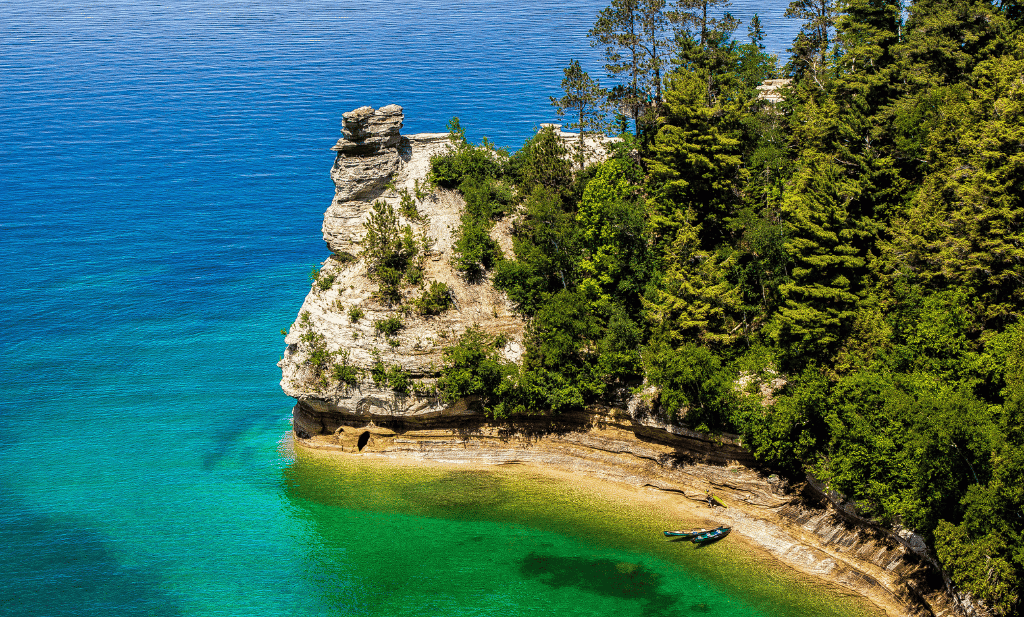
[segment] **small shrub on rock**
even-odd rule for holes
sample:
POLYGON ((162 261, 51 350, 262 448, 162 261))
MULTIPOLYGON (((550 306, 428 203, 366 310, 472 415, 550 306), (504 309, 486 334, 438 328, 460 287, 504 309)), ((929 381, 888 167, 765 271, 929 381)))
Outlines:
POLYGON ((405 327, 401 319, 397 316, 392 316, 385 319, 377 320, 373 322, 374 329, 378 335, 383 335, 386 337, 393 337, 405 327))
POLYGON ((462 216, 462 223, 458 231, 454 247, 454 267, 465 275, 470 282, 476 282, 503 257, 499 245, 489 236, 489 226, 485 221, 476 218, 467 212, 462 216))
POLYGON ((423 292, 421 296, 414 301, 418 313, 422 315, 437 315, 442 313, 449 308, 453 303, 451 291, 447 284, 436 281, 432 281, 429 288, 423 292))

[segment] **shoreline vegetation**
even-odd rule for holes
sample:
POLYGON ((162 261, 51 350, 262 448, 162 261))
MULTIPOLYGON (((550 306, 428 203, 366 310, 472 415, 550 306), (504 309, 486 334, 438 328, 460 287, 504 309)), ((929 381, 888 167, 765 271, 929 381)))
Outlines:
MULTIPOLYGON (((917 545, 958 613, 1008 615, 1019 612, 1024 581, 1024 192, 1024 8, 1015 0, 987 1, 794 0, 786 14, 803 24, 784 63, 765 52, 756 15, 743 35, 721 1, 611 2, 590 31, 591 43, 606 51, 608 89, 571 61, 554 107, 580 135, 576 144, 547 126, 516 152, 469 144, 457 117, 449 125, 450 149, 431 158, 427 184, 403 195, 400 215, 385 201, 374 203, 360 254, 337 254, 338 264, 364 263, 376 301, 396 315, 374 323, 376 335, 398 350, 404 315, 429 319, 459 310, 450 287, 424 278, 432 240, 413 231, 421 189, 460 196, 465 205, 452 231, 451 267, 464 287, 502 294, 511 308, 522 338, 472 325, 444 342, 441 366, 416 373, 384 362, 376 347, 372 370, 335 362, 333 378, 345 392, 372 375, 374 387, 444 405, 467 405, 497 426, 533 416, 564 417, 595 405, 639 401, 663 422, 708 434, 737 434, 759 469, 798 484, 811 476, 855 518, 917 545), (588 136, 616 135, 599 156, 583 147, 588 136)), ((305 316, 303 339, 323 387, 332 386, 331 353, 305 316)), ((398 107, 380 117, 396 123, 398 107)))

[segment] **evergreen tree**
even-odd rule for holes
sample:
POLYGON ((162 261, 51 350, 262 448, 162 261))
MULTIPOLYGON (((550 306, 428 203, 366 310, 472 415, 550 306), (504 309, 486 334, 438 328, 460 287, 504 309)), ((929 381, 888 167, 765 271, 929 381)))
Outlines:
POLYGON ((720 262, 717 254, 701 249, 700 226, 690 223, 695 217, 691 209, 686 214, 663 260, 662 279, 643 299, 645 316, 652 326, 653 339, 674 348, 687 341, 695 341, 724 343, 735 337, 736 327, 735 315, 739 300, 735 289, 730 284, 725 275, 731 263, 720 262))
POLYGON ((560 118, 570 111, 575 120, 565 125, 568 128, 576 128, 580 131, 576 157, 582 170, 586 159, 585 138, 588 133, 600 133, 606 129, 604 102, 607 92, 583 70, 577 60, 571 60, 569 66, 564 69, 564 77, 560 85, 566 94, 559 99, 550 96, 551 102, 560 118))
POLYGON ((691 38, 697 41, 700 49, 706 49, 711 40, 714 33, 724 31, 731 31, 735 28, 731 15, 723 11, 731 5, 731 0, 676 0, 670 12, 670 19, 674 27, 677 41, 683 38, 691 38), (724 13, 723 17, 716 16, 720 11, 724 13))
POLYGON ((836 7, 833 0, 792 0, 784 16, 789 18, 800 19, 803 23, 790 51, 792 55, 789 65, 789 73, 798 79, 808 79, 814 82, 819 88, 824 89, 827 78, 826 73, 829 66, 829 56, 834 32, 836 7))
POLYGON ((575 218, 580 231, 580 240, 583 248, 579 268, 582 278, 579 286, 581 294, 591 300, 605 304, 619 304, 634 313, 649 274, 648 254, 642 204, 638 208, 640 171, 632 161, 622 158, 613 158, 600 165, 594 177, 586 185, 575 218))
POLYGON ((847 206, 853 196, 850 184, 843 176, 840 166, 834 159, 822 155, 804 160, 782 202, 782 215, 789 229, 785 248, 793 264, 789 280, 779 288, 784 302, 771 327, 772 334, 791 361, 801 364, 817 359, 828 360, 848 334, 854 318, 865 272, 865 259, 853 245, 858 232, 851 228, 847 206))
POLYGON ((923 148, 928 171, 905 216, 893 222, 891 241, 884 243, 879 266, 887 281, 912 273, 914 279, 930 289, 959 287, 982 300, 987 326, 999 328, 1024 316, 1024 207, 1021 196, 1024 191, 1024 155, 1019 145, 1024 142, 1024 128, 1019 119, 1024 116, 1024 86, 1019 79, 1024 69, 1024 55, 1006 56, 979 65, 974 72, 977 87, 956 86, 943 89, 937 118, 923 148))
POLYGON ((667 56, 670 51, 664 0, 612 0, 611 5, 600 11, 594 25, 588 33, 592 46, 604 46, 606 62, 605 68, 609 76, 622 80, 620 86, 612 89, 611 99, 636 121, 637 135, 652 121, 662 94, 662 75, 667 56))
POLYGON ((965 79, 978 63, 1004 52, 1009 27, 1003 15, 999 15, 989 0, 917 0, 910 5, 901 54, 905 63, 904 79, 917 90, 956 83, 965 79))
POLYGON ((702 228, 701 244, 704 248, 713 249, 727 236, 727 222, 739 201, 739 190, 748 174, 742 163, 742 102, 721 96, 708 103, 707 77, 699 71, 677 70, 670 75, 665 104, 666 115, 650 149, 650 157, 647 162, 654 191, 649 201, 653 234, 661 242, 671 242, 682 222, 682 216, 691 208, 696 214, 695 224, 702 228))

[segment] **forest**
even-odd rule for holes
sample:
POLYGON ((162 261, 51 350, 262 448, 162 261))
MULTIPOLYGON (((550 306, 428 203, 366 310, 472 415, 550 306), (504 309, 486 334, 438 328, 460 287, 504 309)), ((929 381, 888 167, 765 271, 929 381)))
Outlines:
POLYGON ((497 350, 504 342, 473 328, 447 350, 439 390, 450 400, 474 395, 494 419, 529 413, 554 414, 632 395, 648 397, 660 415, 700 431, 736 433, 765 468, 798 480, 809 472, 856 504, 859 515, 924 537, 952 589, 968 593, 998 614, 1017 613, 1024 584, 1024 225, 1024 6, 1016 0, 919 0, 908 5, 887 0, 795 0, 785 14, 802 25, 785 59, 766 54, 759 19, 740 25, 721 0, 613 0, 590 29, 590 42, 604 52, 606 75, 594 79, 574 61, 565 69, 564 96, 551 101, 569 129, 620 136, 609 159, 588 165, 585 151, 544 129, 513 154, 489 144, 469 145, 457 118, 450 125, 454 149, 432 161, 431 183, 461 191, 467 203, 457 238, 455 265, 467 278, 504 290, 528 323, 522 363, 505 362, 497 350), (503 254, 488 232, 502 217, 513 217, 514 254, 503 254), (757 88, 767 79, 785 79, 773 100, 757 88))

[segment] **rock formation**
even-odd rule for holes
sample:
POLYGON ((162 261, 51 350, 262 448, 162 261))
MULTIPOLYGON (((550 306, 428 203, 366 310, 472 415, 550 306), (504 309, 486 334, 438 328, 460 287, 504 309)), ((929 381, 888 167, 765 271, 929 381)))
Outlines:
POLYGON ((323 226, 324 241, 334 253, 353 255, 358 251, 358 242, 363 234, 363 221, 370 204, 384 193, 385 186, 398 170, 402 161, 398 147, 401 142, 400 130, 403 124, 402 108, 396 105, 389 105, 376 111, 367 106, 343 114, 343 136, 331 150, 339 151, 330 174, 336 188, 334 200, 325 214, 323 226))
MULTIPOLYGON (((315 282, 285 340, 288 346, 281 361, 283 390, 303 406, 323 412, 362 418, 405 416, 422 418, 452 412, 439 402, 432 388, 442 362, 442 350, 473 325, 491 334, 504 334, 508 341, 504 353, 507 359, 520 358, 524 323, 514 314, 512 305, 487 280, 474 284, 465 281, 451 266, 454 238, 465 203, 457 192, 426 189, 430 158, 450 149, 448 133, 401 136, 402 107, 390 105, 377 110, 365 106, 343 115, 343 136, 332 149, 338 152, 331 173, 336 187, 335 196, 324 217, 323 237, 333 255, 321 265, 320 279, 331 283, 324 290, 315 282), (388 306, 374 296, 379 284, 367 277, 366 261, 358 257, 367 219, 374 202, 381 199, 398 210, 403 194, 417 202, 419 219, 400 218, 400 225, 409 225, 417 235, 427 238, 431 246, 423 260, 423 288, 435 281, 448 285, 454 307, 436 316, 420 316, 404 308, 388 306), (376 366, 399 367, 411 380, 408 392, 402 394, 372 379, 372 369, 376 366), (347 365, 359 373, 357 383, 349 387, 331 375, 333 363, 347 365), (374 329, 375 322, 392 317, 400 318, 404 328, 394 336, 382 336, 374 329), (319 371, 308 362, 319 346, 332 356, 327 367, 319 371)), ((496 225, 492 234, 506 252, 512 251, 507 225, 496 225)), ((409 285, 403 291, 406 300, 414 299, 424 290, 409 285)))
MULTIPOLYGON (((735 534, 763 547, 784 563, 843 585, 900 615, 950 615, 951 602, 912 549, 884 529, 860 524, 815 491, 812 481, 789 489, 783 480, 755 471, 753 458, 734 436, 702 434, 664 421, 645 404, 645 394, 620 393, 620 398, 575 414, 529 416, 498 424, 490 423, 468 400, 446 405, 435 396, 432 386, 443 360, 443 350, 471 325, 509 340, 502 354, 511 361, 521 358, 524 326, 505 296, 485 280, 471 285, 452 269, 453 237, 465 205, 458 193, 425 188, 431 158, 450 149, 448 134, 400 135, 402 108, 392 104, 377 110, 366 106, 343 115, 343 138, 332 148, 338 153, 331 173, 337 192, 324 217, 323 236, 333 255, 324 262, 285 341, 288 345, 281 363, 283 390, 297 399, 292 425, 299 445, 328 450, 482 464, 536 463, 680 495, 681 499, 703 500, 708 489, 736 505, 716 515, 733 526, 735 534), (450 289, 455 306, 437 316, 421 316, 381 303, 360 252, 367 218, 376 199, 397 206, 414 195, 419 217, 400 219, 432 245, 423 261, 424 283, 443 281, 450 289), (402 394, 372 378, 374 368, 396 368, 412 382, 402 394), (373 323, 399 316, 405 327, 393 336, 380 336, 373 323), (332 372, 335 364, 358 376, 349 384, 332 372)), ((510 223, 496 225, 491 234, 507 255, 511 252, 510 223)), ((422 292, 422 287, 408 286, 401 291, 407 300, 422 292)))

